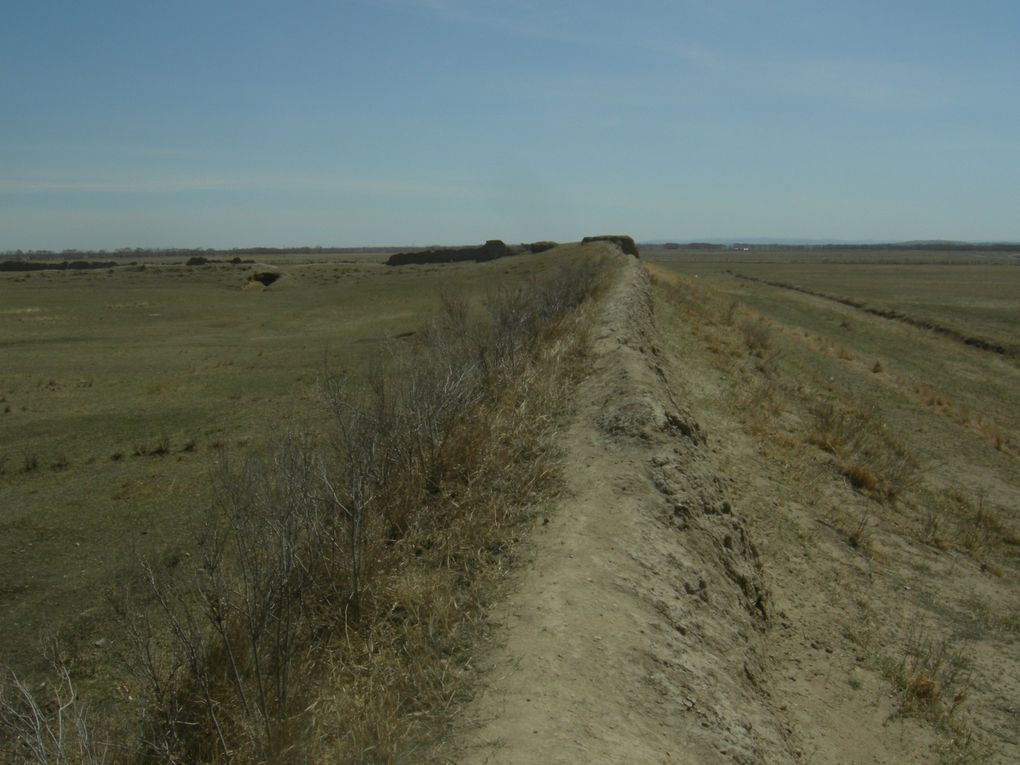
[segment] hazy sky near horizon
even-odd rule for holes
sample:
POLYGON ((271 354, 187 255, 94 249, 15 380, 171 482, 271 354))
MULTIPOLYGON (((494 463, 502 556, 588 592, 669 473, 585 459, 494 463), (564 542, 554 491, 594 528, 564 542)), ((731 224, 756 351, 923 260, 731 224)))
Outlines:
POLYGON ((729 237, 1020 240, 1020 4, 1014 0, 857 0, 836 3, 811 0, 660 0, 602 1, 399 0, 195 2, 5 0, 0 28, 0 250, 168 246, 397 245, 576 238, 591 233, 626 232, 640 239, 729 237))

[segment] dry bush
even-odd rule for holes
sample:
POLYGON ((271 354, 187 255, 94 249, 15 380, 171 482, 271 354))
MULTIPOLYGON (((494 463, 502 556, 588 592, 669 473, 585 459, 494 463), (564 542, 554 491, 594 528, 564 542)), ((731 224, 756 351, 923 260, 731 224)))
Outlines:
POLYGON ((865 509, 852 519, 847 519, 839 525, 850 545, 867 556, 873 555, 872 538, 872 525, 869 511, 865 509))
POLYGON ((983 420, 981 420, 978 426, 981 432, 994 446, 999 451, 1007 451, 1012 441, 1009 432, 1004 429, 995 423, 983 420))
POLYGON ((740 322, 740 328, 745 344, 753 356, 763 357, 773 345, 772 331, 768 325, 762 317, 754 318, 749 317, 740 322))
POLYGON ((951 403, 948 398, 934 388, 924 383, 914 383, 914 390, 921 398, 924 403, 930 407, 937 408, 950 406, 951 403))
POLYGON ((12 763, 56 763, 62 765, 103 765, 111 760, 109 743, 97 735, 88 716, 88 709, 80 699, 66 667, 61 665, 55 668, 55 681, 47 692, 34 694, 22 680, 12 673, 6 681, 0 681, 0 730, 4 735, 0 742, 0 760, 12 763))
POLYGON ((950 722, 958 708, 966 699, 971 683, 970 664, 964 655, 947 639, 937 639, 922 629, 909 636, 899 661, 886 660, 885 672, 900 691, 901 712, 940 722, 950 722))
POLYGON ((974 497, 956 489, 946 492, 938 508, 944 521, 943 536, 958 547, 980 558, 1008 551, 1001 549, 1020 546, 1020 533, 1001 511, 997 511, 987 500, 983 492, 977 492, 974 497))
POLYGON ((511 559, 514 538, 529 506, 550 491, 554 473, 546 437, 570 376, 581 373, 585 336, 575 310, 597 293, 606 279, 607 263, 579 257, 543 282, 491 294, 480 317, 464 302, 444 295, 440 319, 411 344, 359 380, 328 373, 323 383, 321 414, 315 434, 282 434, 275 443, 235 460, 222 453, 216 468, 216 501, 208 510, 195 555, 172 572, 149 564, 143 566, 144 593, 126 594, 118 606, 126 688, 139 708, 140 748, 119 753, 117 762, 305 762, 320 756, 341 762, 386 761, 398 756, 457 700, 471 637, 480 629, 482 606, 511 559))
POLYGON ((730 326, 734 325, 739 308, 739 302, 731 299, 727 304, 722 314, 722 320, 725 325, 730 326))

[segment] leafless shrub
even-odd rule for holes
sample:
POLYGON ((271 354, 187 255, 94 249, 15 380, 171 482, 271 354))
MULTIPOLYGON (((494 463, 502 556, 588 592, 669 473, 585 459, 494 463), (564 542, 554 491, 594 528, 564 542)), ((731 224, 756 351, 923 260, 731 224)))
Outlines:
MULTIPOLYGON (((4 761, 31 763, 42 765, 57 763, 64 765, 103 765, 109 761, 110 744, 97 739, 88 716, 87 707, 79 698, 67 667, 59 666, 56 671, 56 681, 45 696, 33 693, 25 682, 12 673, 6 682, 0 684, 0 729, 9 743, 10 749, 0 749, 4 761)), ((9 745, 0 741, 0 748, 9 745)))
POLYGON ((762 317, 754 318, 749 317, 740 322, 740 328, 745 344, 750 352, 754 355, 762 357, 773 345, 772 331, 762 317))
MULTIPOLYGON (((325 651, 343 657, 339 666, 362 668, 351 682, 379 693, 390 684, 401 701, 350 741, 355 759, 384 751, 411 699, 442 691, 446 670, 435 670, 451 657, 435 650, 463 616, 456 589, 501 555, 504 520, 495 510, 510 500, 524 499, 546 473, 537 463, 530 443, 543 425, 532 395, 532 366, 559 322, 599 288, 603 265, 583 257, 552 279, 491 294, 481 316, 472 321, 471 306, 448 295, 441 298, 443 310, 434 325, 360 382, 332 372, 325 376, 321 396, 328 421, 323 438, 288 436, 263 453, 233 463, 221 456, 217 495, 187 574, 170 580, 146 566, 145 574, 155 613, 141 617, 124 608, 133 682, 144 689, 144 754, 166 762, 305 761, 315 717, 317 678, 325 651), (394 597, 399 571, 416 572, 420 561, 427 561, 437 585, 434 596, 420 603, 394 597), (400 665, 408 679, 364 677, 400 665)), ((383 695, 364 704, 382 704, 383 695)))

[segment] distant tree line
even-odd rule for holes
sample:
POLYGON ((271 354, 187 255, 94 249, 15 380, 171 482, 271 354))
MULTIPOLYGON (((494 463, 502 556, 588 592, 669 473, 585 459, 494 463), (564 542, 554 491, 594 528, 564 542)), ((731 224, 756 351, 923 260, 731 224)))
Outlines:
POLYGON ((488 240, 481 246, 443 247, 439 246, 395 253, 385 262, 392 266, 463 262, 467 261, 482 262, 525 253, 541 253, 556 247, 558 243, 551 241, 540 241, 509 246, 501 240, 488 240))
POLYGON ((693 242, 683 244, 672 242, 667 242, 662 245, 662 249, 673 250, 677 250, 681 249, 688 250, 722 250, 726 249, 725 245, 715 243, 693 242))
POLYGON ((123 262, 109 261, 82 260, 55 262, 35 262, 27 260, 6 260, 0 262, 0 272, 18 272, 52 270, 82 270, 105 269, 123 265, 123 262))
POLYGON ((204 248, 129 248, 90 250, 66 249, 58 251, 52 250, 10 250, 0 253, 5 258, 11 260, 59 260, 70 261, 87 259, 116 257, 148 258, 236 257, 246 255, 315 255, 341 253, 372 252, 393 252, 396 247, 257 247, 224 249, 204 248))

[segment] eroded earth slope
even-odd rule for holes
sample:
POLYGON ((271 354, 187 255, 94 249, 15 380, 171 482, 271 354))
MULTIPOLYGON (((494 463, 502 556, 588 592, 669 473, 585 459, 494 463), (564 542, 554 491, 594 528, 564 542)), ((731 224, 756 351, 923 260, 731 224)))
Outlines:
POLYGON ((1008 618, 972 649, 965 675, 949 676, 915 656, 941 646, 948 666, 950 641, 935 641, 953 625, 932 622, 940 608, 962 607, 977 586, 1002 615, 1016 612, 1015 570, 997 569, 898 533, 869 537, 839 521, 874 503, 832 470, 826 454, 794 442, 783 426, 782 407, 776 407, 778 425, 763 426, 754 409, 767 406, 751 392, 770 374, 760 358, 717 364, 721 350, 685 322, 663 291, 671 277, 659 272, 657 289, 640 261, 628 257, 602 305, 594 333, 593 370, 578 389, 569 426, 562 434, 566 487, 559 505, 535 529, 532 561, 520 573, 516 588, 495 615, 498 638, 481 663, 481 685, 439 757, 464 763, 846 763, 1015 762, 1019 755, 1020 651, 1008 618))

